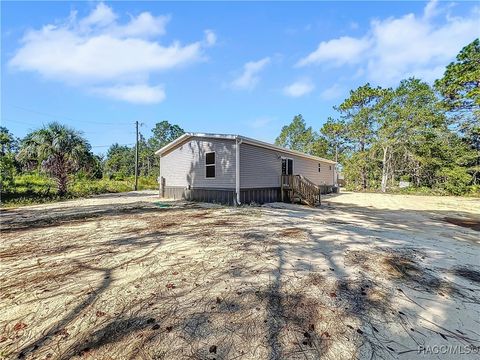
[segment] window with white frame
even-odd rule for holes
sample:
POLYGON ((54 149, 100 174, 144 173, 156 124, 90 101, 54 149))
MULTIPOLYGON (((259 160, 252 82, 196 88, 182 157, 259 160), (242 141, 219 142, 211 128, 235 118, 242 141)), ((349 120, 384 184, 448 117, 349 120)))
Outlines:
POLYGON ((205 154, 205 160, 206 174, 206 178, 215 178, 215 152, 209 152, 205 154))

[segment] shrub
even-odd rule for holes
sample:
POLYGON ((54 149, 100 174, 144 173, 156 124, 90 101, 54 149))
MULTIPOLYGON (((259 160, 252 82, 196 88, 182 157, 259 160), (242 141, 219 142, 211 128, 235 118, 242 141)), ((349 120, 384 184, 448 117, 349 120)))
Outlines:
POLYGON ((438 185, 445 189, 449 193, 453 195, 461 195, 466 194, 469 190, 469 185, 472 179, 472 178, 468 173, 466 169, 462 167, 457 166, 452 168, 445 168, 440 170, 437 175, 444 180, 438 185))

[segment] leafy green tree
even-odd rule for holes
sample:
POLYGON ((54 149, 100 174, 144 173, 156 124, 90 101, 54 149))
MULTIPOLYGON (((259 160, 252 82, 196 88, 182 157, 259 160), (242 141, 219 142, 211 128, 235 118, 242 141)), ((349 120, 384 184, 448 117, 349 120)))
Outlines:
POLYGON ((16 170, 17 166, 15 156, 17 149, 17 141, 7 128, 3 127, 0 127, 0 147, 1 145, 0 154, 0 191, 2 191, 6 188, 13 183, 14 177, 16 170))
POLYGON ((342 158, 342 155, 347 148, 346 139, 346 132, 347 130, 345 122, 342 120, 337 120, 329 117, 320 129, 320 133, 326 144, 327 148, 327 156, 333 159, 338 162, 339 160, 339 153, 342 158))
POLYGON ((314 139, 309 152, 312 155, 325 158, 329 158, 333 159, 333 157, 328 151, 329 145, 326 139, 320 136, 316 133, 314 133, 314 139))
POLYGON ((351 91, 348 97, 336 108, 340 114, 340 120, 329 119, 322 127, 318 136, 308 127, 299 115, 290 125, 283 127, 276 144, 309 153, 320 144, 327 157, 337 158, 342 164, 347 184, 357 189, 376 188, 386 191, 391 186, 396 187, 399 180, 408 180, 416 187, 427 187, 458 195, 478 188, 477 183, 480 173, 480 40, 476 39, 462 50, 455 61, 448 65, 443 78, 435 82, 435 90, 427 83, 415 78, 403 79, 396 88, 385 89, 367 84, 351 91))
POLYGON ((101 179, 103 176, 103 164, 104 158, 103 160, 103 155, 93 155, 92 160, 91 166, 89 168, 88 175, 93 178, 97 179, 101 179))
POLYGON ((401 172, 413 179, 417 186, 426 181, 431 185, 431 177, 427 180, 425 170, 428 166, 428 157, 419 156, 419 150, 434 144, 433 140, 445 131, 448 131, 446 118, 442 112, 433 89, 426 83, 414 78, 406 79, 402 80, 396 90, 385 89, 379 102, 376 113, 377 128, 374 148, 381 152, 382 173, 381 186, 382 192, 386 191, 388 179, 395 183, 395 174, 401 172), (408 158, 408 163, 404 160, 408 158))
POLYGON ((476 157, 469 165, 469 171, 473 174, 474 182, 477 183, 480 175, 480 41, 478 38, 463 48, 457 56, 455 61, 448 65, 443 77, 435 82, 435 87, 443 97, 443 102, 447 110, 450 112, 452 121, 460 131, 464 135, 465 139, 476 152, 476 157))
POLYGON ((112 145, 111 145, 107 152, 104 162, 104 174, 108 177, 117 179, 122 180, 126 177, 134 174, 135 158, 135 153, 133 148, 126 146, 122 146, 117 143, 112 145))
POLYGON ((460 195, 468 192, 468 187, 472 182, 472 176, 468 171, 468 165, 476 155, 474 151, 469 147, 457 133, 449 130, 443 130, 437 134, 436 138, 430 140, 428 146, 424 146, 421 150, 427 150, 425 156, 430 172, 429 186, 440 188, 445 190, 449 193, 455 195, 460 195))
POLYGON ((454 111, 478 111, 480 107, 480 40, 477 38, 471 43, 464 47, 457 56, 455 61, 448 65, 443 77, 435 82, 435 86, 444 98, 444 102, 448 109, 454 111))
MULTIPOLYGON (((410 159, 413 171, 410 172, 412 179, 417 186, 432 186, 434 182, 435 172, 444 163, 441 159, 442 154, 437 151, 442 142, 450 133, 445 115, 442 111, 437 98, 432 88, 428 84, 417 79, 412 78, 407 80, 402 81, 396 91, 396 109, 395 113, 399 127, 398 134, 399 140, 406 157, 410 159)), ((405 163, 405 169, 409 165, 405 163)))
POLYGON ((397 110, 399 105, 398 102, 397 92, 391 89, 384 89, 381 94, 381 97, 376 106, 375 113, 375 140, 373 143, 372 150, 375 154, 380 153, 381 161, 381 179, 380 186, 382 192, 386 192, 389 176, 393 176, 394 172, 395 156, 398 152, 399 146, 403 137, 402 131, 405 127, 401 120, 397 110))
POLYGON ((290 124, 282 127, 280 135, 275 139, 275 144, 286 148, 317 156, 325 156, 327 144, 324 140, 319 138, 318 134, 310 127, 306 127, 306 123, 301 114, 295 116, 290 124))
POLYGON ((13 135, 6 127, 0 126, 0 146, 1 146, 0 150, 2 155, 4 155, 8 153, 11 153, 16 152, 18 146, 17 141, 13 135))
POLYGON ((353 152, 344 158, 343 163, 343 169, 342 171, 349 187, 353 190, 363 190, 363 183, 355 180, 362 179, 362 176, 365 176, 370 189, 377 188, 379 175, 379 167, 375 160, 372 152, 368 151, 363 153, 357 152, 353 152))
POLYGON ((171 124, 167 121, 162 121, 155 124, 155 126, 152 130, 153 136, 149 140, 149 146, 155 151, 161 148, 169 143, 173 141, 185 133, 185 132, 179 125, 171 124))
POLYGON ((153 137, 147 140, 142 134, 140 134, 139 143, 139 174, 145 176, 150 176, 154 174, 158 176, 158 168, 155 164, 159 162, 155 155, 155 151, 157 151, 156 145, 152 145, 152 141, 153 137))
POLYGON ((83 138, 79 132, 57 122, 53 122, 40 129, 31 132, 21 141, 20 148, 17 157, 20 162, 38 167, 47 174, 55 179, 59 195, 64 195, 67 191, 69 176, 81 169, 86 169, 91 166, 93 159, 93 155, 91 151, 91 147, 87 140, 83 138))
MULTIPOLYGON (((158 174, 158 159, 155 155, 155 151, 184 134, 184 130, 177 125, 172 125, 167 120, 156 124, 152 131, 153 135, 148 140, 141 132, 139 135, 139 176, 149 176, 158 174)), ((119 179, 123 179, 134 174, 135 166, 135 147, 122 146, 118 144, 113 144, 107 152, 104 164, 104 171, 107 176, 119 179)))
MULTIPOLYGON (((369 156, 369 152, 374 136, 374 131, 375 113, 378 102, 382 94, 382 88, 372 88, 368 83, 354 90, 350 91, 349 97, 341 104, 337 108, 340 112, 346 124, 346 135, 352 147, 358 154, 358 159, 360 163, 365 164, 369 156)), ((360 173, 361 185, 363 189, 367 189, 367 182, 368 176, 367 171, 367 167, 363 166, 360 173)))

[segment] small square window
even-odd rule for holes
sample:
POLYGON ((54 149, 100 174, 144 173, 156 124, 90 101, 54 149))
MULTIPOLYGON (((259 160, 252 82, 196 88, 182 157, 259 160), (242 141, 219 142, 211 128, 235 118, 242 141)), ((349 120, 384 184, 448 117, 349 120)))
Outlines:
POLYGON ((206 166, 206 177, 209 178, 215 178, 215 165, 209 165, 211 166, 206 166))
POLYGON ((205 156, 206 178, 215 178, 215 152, 208 152, 210 153, 206 153, 205 156))
POLYGON ((318 172, 321 172, 321 165, 319 162, 318 167, 318 172))
POLYGON ((206 153, 206 165, 211 165, 215 164, 215 152, 208 152, 210 153, 206 153))
POLYGON ((329 169, 330 170, 332 170, 332 166, 330 164, 329 169))

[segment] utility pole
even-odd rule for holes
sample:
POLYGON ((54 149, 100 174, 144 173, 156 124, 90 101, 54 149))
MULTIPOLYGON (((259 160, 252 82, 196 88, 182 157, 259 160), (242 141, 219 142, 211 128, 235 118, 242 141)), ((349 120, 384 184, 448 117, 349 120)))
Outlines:
POLYGON ((338 158, 338 141, 335 141, 335 161, 336 163, 334 165, 333 180, 333 184, 336 185, 338 184, 338 176, 337 172, 338 158))
POLYGON ((136 137, 135 156, 135 181, 134 190, 137 191, 138 189, 138 170, 139 150, 139 132, 138 127, 139 129, 139 125, 138 121, 135 122, 136 128, 136 137))

